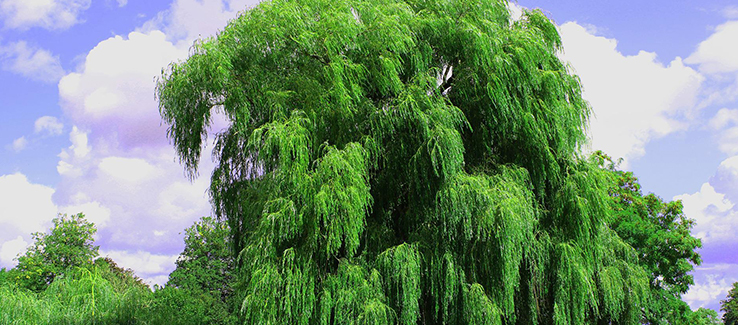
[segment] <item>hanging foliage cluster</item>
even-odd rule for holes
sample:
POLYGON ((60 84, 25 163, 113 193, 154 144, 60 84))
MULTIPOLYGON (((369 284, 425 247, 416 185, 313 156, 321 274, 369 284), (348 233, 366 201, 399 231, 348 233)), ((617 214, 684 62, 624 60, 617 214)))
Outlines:
POLYGON ((215 213, 228 221, 240 268, 241 318, 247 324, 532 324, 637 323, 648 293, 649 277, 637 263, 637 253, 610 228, 609 175, 579 154, 591 108, 582 98, 580 81, 557 56, 562 44, 554 24, 539 11, 525 11, 521 19, 511 19, 506 0, 273 0, 244 12, 215 37, 196 42, 187 60, 169 65, 156 86, 160 111, 176 150, 190 177, 195 177, 210 123, 216 114, 224 115, 231 123, 216 136, 213 154, 217 166, 212 175, 210 192, 215 213))

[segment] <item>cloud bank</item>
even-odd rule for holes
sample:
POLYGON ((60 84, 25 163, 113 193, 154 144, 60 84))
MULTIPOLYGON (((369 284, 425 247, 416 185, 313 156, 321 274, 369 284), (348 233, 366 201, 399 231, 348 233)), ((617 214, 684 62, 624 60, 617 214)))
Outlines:
POLYGON ((62 67, 58 56, 55 56, 48 51, 30 46, 24 41, 18 41, 0 47, 0 66, 4 70, 9 71, 27 78, 31 80, 47 83, 56 83, 65 73, 62 67))
POLYGON ((645 145, 650 141, 687 128, 694 112, 703 78, 700 73, 685 65, 680 58, 676 58, 666 65, 659 62, 655 53, 642 51, 633 56, 625 56, 617 50, 617 41, 596 35, 596 31, 573 22, 568 22, 559 26, 564 48, 563 59, 570 62, 574 72, 581 78, 584 90, 583 95, 592 105, 594 114, 589 131, 592 139, 591 150, 602 150, 616 158, 624 158, 626 166, 628 161, 639 158, 645 154, 645 145))
POLYGON ((0 16, 4 21, 5 27, 15 29, 26 30, 33 27, 38 27, 51 30, 61 30, 66 29, 80 22, 79 15, 89 8, 92 0, 0 0, 0 16))

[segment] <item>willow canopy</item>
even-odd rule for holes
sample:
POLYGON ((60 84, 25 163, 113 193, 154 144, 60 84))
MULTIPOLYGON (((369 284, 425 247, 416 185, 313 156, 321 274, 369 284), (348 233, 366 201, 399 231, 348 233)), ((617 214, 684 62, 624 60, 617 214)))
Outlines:
POLYGON ((609 226, 608 176, 579 154, 590 109, 582 98, 580 81, 557 56, 562 44, 554 24, 539 11, 526 11, 520 19, 512 20, 505 0, 274 0, 244 12, 215 37, 196 42, 187 61, 173 63, 163 71, 157 89, 162 118, 169 127, 168 134, 190 176, 195 176, 208 128, 215 114, 223 114, 231 124, 216 137, 213 154, 218 167, 213 171, 210 192, 215 213, 229 222, 240 267, 241 320, 246 324, 528 324, 636 323, 648 290, 648 278, 634 252, 609 226))

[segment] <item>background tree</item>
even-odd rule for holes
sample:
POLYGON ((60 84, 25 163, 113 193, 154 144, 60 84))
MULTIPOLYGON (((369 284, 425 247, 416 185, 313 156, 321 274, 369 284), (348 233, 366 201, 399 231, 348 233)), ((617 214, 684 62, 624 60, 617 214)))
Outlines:
POLYGON ((700 308, 689 316, 689 321, 682 324, 705 325, 719 325, 723 324, 720 319, 716 311, 709 309, 704 308, 700 308))
POLYGON ((156 291, 154 297, 154 303, 151 322, 155 324, 231 324, 235 322, 235 312, 238 308, 238 304, 233 301, 232 296, 234 284, 234 261, 228 239, 230 232, 227 224, 211 217, 203 217, 193 225, 185 230, 185 246, 176 263, 176 268, 169 276, 169 280, 164 288, 156 291))
POLYGON ((157 88, 161 114, 185 169, 194 177, 213 110, 229 118, 230 126, 218 134, 213 155, 218 163, 210 183, 215 213, 229 222, 234 250, 239 255, 243 323, 336 324, 374 323, 531 324, 638 323, 648 292, 648 273, 638 263, 637 253, 608 226, 611 217, 608 173, 579 155, 590 108, 582 98, 580 82, 556 56, 562 44, 554 24, 539 11, 526 11, 520 20, 511 21, 507 1, 353 0, 272 1, 262 3, 231 22, 218 36, 195 43, 187 60, 166 67, 157 88))
POLYGON ((18 257, 18 264, 12 271, 16 283, 21 286, 36 291, 43 291, 59 275, 74 267, 91 265, 93 258, 97 256, 99 247, 94 245, 94 235, 97 231, 94 224, 87 221, 82 213, 69 216, 64 214, 52 219, 53 225, 48 233, 37 232, 32 234, 34 242, 27 250, 25 254, 18 257))
POLYGON ((645 322, 652 324, 681 324, 694 323, 690 317, 693 312, 681 297, 694 283, 691 270, 702 262, 697 250, 702 247, 700 239, 694 237, 690 233, 695 221, 684 215, 681 201, 665 202, 654 194, 643 195, 637 178, 630 172, 617 169, 617 164, 608 156, 601 152, 597 152, 593 155, 601 160, 600 165, 611 174, 612 180, 610 190, 614 213, 610 223, 619 236, 637 252, 639 262, 649 274, 649 283, 651 298, 644 314, 645 322))
POLYGON ((93 259, 98 253, 98 247, 93 244, 93 237, 96 231, 94 224, 86 221, 82 213, 70 216, 61 215, 53 220, 53 226, 48 233, 33 233, 35 241, 25 254, 18 258, 18 265, 6 273, 10 285, 0 284, 0 324, 149 324, 146 318, 152 290, 129 269, 122 269, 109 257, 93 259))
POLYGON ((721 309, 724 313, 722 318, 725 325, 734 325, 738 324, 738 282, 733 283, 733 288, 729 291, 726 299, 721 301, 721 309))
POLYGON ((232 292, 232 286, 233 278, 232 271, 234 267, 233 256, 228 238, 231 233, 227 224, 212 217, 203 217, 193 225, 185 230, 185 248, 176 261, 176 268, 170 275, 167 285, 183 289, 196 290, 212 293, 225 302, 232 292))

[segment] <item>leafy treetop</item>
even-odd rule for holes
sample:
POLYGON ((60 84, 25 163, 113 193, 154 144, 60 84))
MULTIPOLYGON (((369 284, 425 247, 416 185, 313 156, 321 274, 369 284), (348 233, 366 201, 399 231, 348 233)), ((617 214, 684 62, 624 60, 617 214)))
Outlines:
POLYGON ((12 271, 17 284, 36 291, 42 291, 58 276, 75 267, 90 265, 98 253, 99 246, 94 246, 94 236, 97 230, 94 224, 86 220, 84 214, 80 213, 69 216, 65 214, 61 214, 52 220, 53 225, 49 233, 36 232, 32 234, 34 242, 23 255, 19 256, 17 265, 12 271))
POLYGON ((721 301, 721 309, 724 313, 722 318, 725 325, 734 325, 738 324, 738 282, 733 283, 733 287, 728 292, 726 299, 721 301))
POLYGON ((556 56, 562 44, 554 24, 539 11, 526 11, 520 20, 511 20, 506 0, 436 0, 279 0, 263 2, 231 22, 218 36, 196 42, 187 61, 173 63, 164 70, 156 88, 162 117, 169 126, 168 133, 188 173, 194 178, 209 125, 215 113, 223 114, 231 124, 216 136, 213 155, 218 164, 212 175, 210 192, 216 215, 228 220, 234 252, 238 253, 242 320, 250 324, 462 323, 477 324, 578 324, 602 322, 631 324, 639 321, 648 293, 649 275, 638 263, 638 254, 609 227, 612 216, 608 173, 579 154, 591 108, 582 98, 580 82, 556 56))

